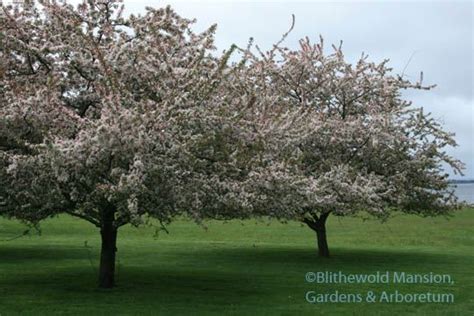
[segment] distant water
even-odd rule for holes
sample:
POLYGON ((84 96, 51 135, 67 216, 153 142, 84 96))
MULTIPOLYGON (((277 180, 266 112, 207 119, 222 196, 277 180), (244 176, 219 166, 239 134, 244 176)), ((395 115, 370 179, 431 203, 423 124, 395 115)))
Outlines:
POLYGON ((465 201, 469 203, 474 203, 474 183, 462 183, 458 184, 455 184, 455 193, 457 197, 458 197, 460 201, 465 201))

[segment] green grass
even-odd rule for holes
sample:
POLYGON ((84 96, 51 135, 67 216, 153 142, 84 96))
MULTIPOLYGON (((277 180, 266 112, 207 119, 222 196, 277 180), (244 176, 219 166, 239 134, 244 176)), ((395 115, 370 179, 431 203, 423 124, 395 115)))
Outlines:
POLYGON ((474 209, 465 209, 449 220, 442 218, 423 219, 411 216, 399 216, 384 224, 352 218, 342 219, 330 217, 328 221, 328 235, 332 256, 328 259, 317 258, 314 235, 309 229, 297 223, 282 224, 275 222, 267 223, 251 221, 209 222, 207 231, 188 221, 177 221, 168 227, 170 234, 161 233, 154 238, 154 229, 125 227, 119 231, 118 254, 118 286, 112 290, 101 290, 96 287, 96 276, 100 246, 98 230, 86 222, 65 216, 48 220, 43 223, 41 236, 33 235, 6 241, 22 232, 24 227, 16 221, 0 220, 0 315, 221 315, 225 314, 236 315, 474 315, 474 252, 474 209), (321 285, 304 282, 305 272, 327 270, 348 273, 372 273, 376 271, 403 271, 417 273, 434 272, 452 274, 455 285, 395 284, 321 285), (306 291, 331 292, 337 290, 344 293, 388 290, 413 293, 423 292, 454 293, 454 304, 341 303, 309 304, 305 299, 306 291))

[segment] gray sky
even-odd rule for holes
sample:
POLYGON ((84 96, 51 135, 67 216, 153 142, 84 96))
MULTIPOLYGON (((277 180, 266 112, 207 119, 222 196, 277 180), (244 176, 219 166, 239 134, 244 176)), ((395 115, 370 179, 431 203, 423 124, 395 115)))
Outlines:
POLYGON ((474 10, 472 1, 340 1, 336 2, 314 1, 233 1, 229 0, 213 1, 170 0, 152 1, 124 1, 128 12, 142 12, 145 6, 159 7, 169 4, 181 15, 188 18, 197 18, 196 31, 203 30, 214 23, 218 24, 216 43, 219 50, 227 49, 233 43, 244 47, 250 37, 254 37, 257 44, 263 48, 269 48, 271 44, 276 42, 289 27, 291 22, 291 13, 296 15, 296 25, 285 44, 290 47, 296 47, 300 38, 307 36, 317 42, 320 33, 324 38, 326 43, 338 43, 343 40, 343 50, 350 61, 355 60, 363 52, 368 53, 371 60, 378 61, 390 58, 390 64, 396 73, 401 73, 411 56, 411 60, 405 72, 408 78, 415 80, 419 78, 420 71, 424 71, 424 83, 439 85, 434 90, 411 92, 405 96, 412 100, 415 106, 421 106, 444 124, 446 130, 456 133, 458 147, 449 149, 449 153, 462 160, 466 165, 465 176, 474 180, 474 104, 472 96, 473 90, 473 20, 474 10))

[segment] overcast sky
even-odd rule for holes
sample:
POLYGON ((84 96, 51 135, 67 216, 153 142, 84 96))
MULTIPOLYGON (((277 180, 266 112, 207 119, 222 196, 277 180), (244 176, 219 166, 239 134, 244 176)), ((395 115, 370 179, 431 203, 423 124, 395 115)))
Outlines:
POLYGON ((465 176, 474 180, 474 117, 473 86, 473 20, 474 10, 472 1, 342 1, 334 2, 312 1, 231 1, 227 0, 213 1, 168 0, 154 1, 125 1, 126 12, 143 12, 145 6, 159 7, 169 4, 182 16, 199 20, 194 27, 196 31, 203 30, 214 23, 218 24, 216 43, 219 50, 228 49, 233 42, 244 47, 250 37, 254 37, 256 43, 263 48, 269 48, 271 44, 276 42, 291 24, 291 13, 296 15, 296 25, 285 44, 290 47, 296 47, 300 38, 307 36, 317 42, 320 33, 325 39, 326 43, 338 43, 342 39, 345 54, 352 62, 363 52, 368 53, 371 60, 380 61, 388 57, 395 72, 401 73, 410 60, 405 72, 408 78, 415 80, 419 78, 420 71, 424 71, 424 83, 429 84, 436 83, 438 87, 430 91, 419 91, 405 95, 417 106, 421 106, 444 124, 446 130, 455 133, 459 147, 449 149, 449 153, 460 159, 466 164, 465 176))

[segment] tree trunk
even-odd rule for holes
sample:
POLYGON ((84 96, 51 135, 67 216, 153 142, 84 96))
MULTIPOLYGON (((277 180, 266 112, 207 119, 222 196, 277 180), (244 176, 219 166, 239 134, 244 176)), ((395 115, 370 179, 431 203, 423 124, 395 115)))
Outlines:
POLYGON ((327 240, 325 223, 330 213, 329 212, 321 214, 319 217, 313 216, 314 220, 304 219, 304 221, 310 228, 316 232, 317 241, 318 249, 318 253, 320 257, 329 257, 330 254, 329 251, 327 240))
POLYGON ((117 228, 113 224, 114 212, 110 212, 104 215, 102 219, 101 230, 101 238, 102 242, 100 262, 99 277, 99 288, 110 288, 114 287, 115 283, 115 258, 117 249, 116 246, 117 232, 117 228))
POLYGON ((323 223, 321 228, 320 228, 316 230, 318 249, 318 253, 320 257, 329 257, 329 251, 326 234, 325 224, 323 223))

